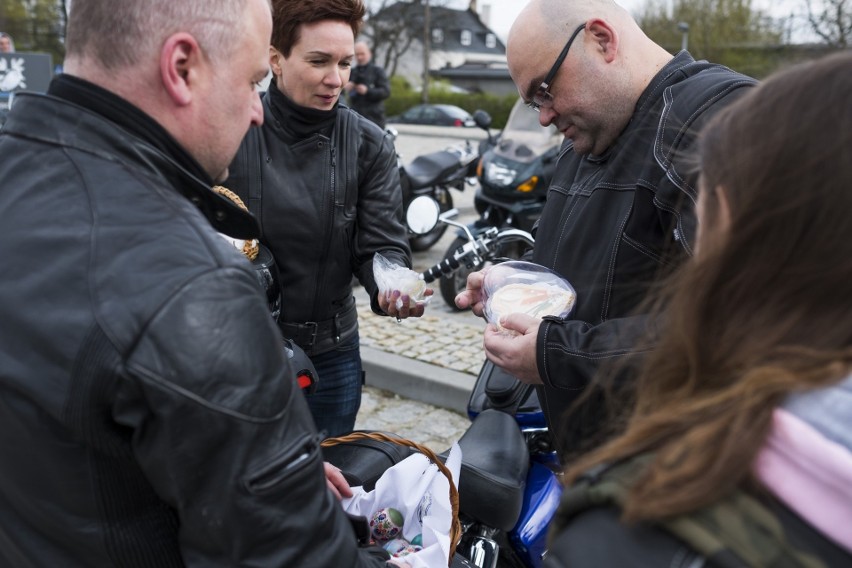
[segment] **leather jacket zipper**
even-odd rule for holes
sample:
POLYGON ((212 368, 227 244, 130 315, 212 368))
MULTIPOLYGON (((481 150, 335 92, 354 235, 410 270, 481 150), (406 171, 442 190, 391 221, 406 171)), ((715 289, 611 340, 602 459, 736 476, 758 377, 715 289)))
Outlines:
MULTIPOLYGON (((330 198, 327 204, 329 208, 326 218, 325 235, 325 239, 322 256, 319 258, 327 259, 331 243, 333 239, 335 209, 336 195, 336 150, 333 143, 334 136, 329 144, 331 172, 330 173, 330 198)), ((319 303, 324 297, 323 283, 325 282, 325 272, 326 262, 321 263, 317 281, 316 294, 314 299, 313 314, 319 314, 323 306, 319 303)))

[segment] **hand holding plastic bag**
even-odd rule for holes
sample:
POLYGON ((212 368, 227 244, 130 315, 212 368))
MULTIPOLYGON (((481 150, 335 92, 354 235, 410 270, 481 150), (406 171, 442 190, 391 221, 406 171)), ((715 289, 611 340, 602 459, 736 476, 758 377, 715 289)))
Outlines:
POLYGON ((401 293, 395 304, 396 309, 400 310, 403 306, 403 297, 409 297, 409 309, 419 304, 426 305, 431 298, 431 292, 421 274, 405 267, 394 264, 379 253, 375 253, 373 261, 373 271, 375 280, 379 290, 379 294, 387 296, 396 291, 401 293))

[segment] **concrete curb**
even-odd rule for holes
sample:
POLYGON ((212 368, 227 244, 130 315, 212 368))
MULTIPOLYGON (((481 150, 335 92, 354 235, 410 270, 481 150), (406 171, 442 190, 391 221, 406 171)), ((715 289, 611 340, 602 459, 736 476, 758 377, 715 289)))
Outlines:
MULTIPOLYGON (((387 127, 395 129, 399 135, 408 135, 418 137, 433 137, 457 139, 465 139, 473 141, 483 140, 487 138, 486 132, 478 127, 452 127, 408 124, 404 123, 388 123, 387 127)), ((492 129, 492 134, 496 136, 501 131, 492 129)))
POLYGON ((360 349, 367 385, 392 392, 406 398, 452 410, 466 415, 468 400, 476 379, 473 375, 452 370, 362 345, 360 349))

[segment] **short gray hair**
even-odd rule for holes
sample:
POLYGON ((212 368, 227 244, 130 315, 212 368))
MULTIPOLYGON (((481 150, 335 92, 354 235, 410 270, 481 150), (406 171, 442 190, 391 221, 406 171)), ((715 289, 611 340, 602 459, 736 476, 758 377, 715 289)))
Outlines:
POLYGON ((66 43, 66 52, 69 57, 92 58, 108 70, 135 65, 145 55, 158 52, 164 40, 172 34, 182 31, 191 33, 211 59, 219 59, 230 50, 239 34, 252 32, 233 25, 241 20, 248 0, 73 0, 69 13, 66 43))

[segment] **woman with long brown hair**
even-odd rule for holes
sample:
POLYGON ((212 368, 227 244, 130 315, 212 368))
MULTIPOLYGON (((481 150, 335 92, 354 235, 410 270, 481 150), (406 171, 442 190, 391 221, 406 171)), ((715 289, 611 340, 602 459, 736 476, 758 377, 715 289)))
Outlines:
POLYGON ((703 130, 699 152, 700 174, 698 249, 656 303, 661 323, 655 349, 647 357, 635 390, 633 408, 620 435, 574 462, 566 473, 567 490, 551 535, 551 549, 545 566, 852 566, 852 221, 852 53, 844 52, 780 72, 722 112, 703 130))

